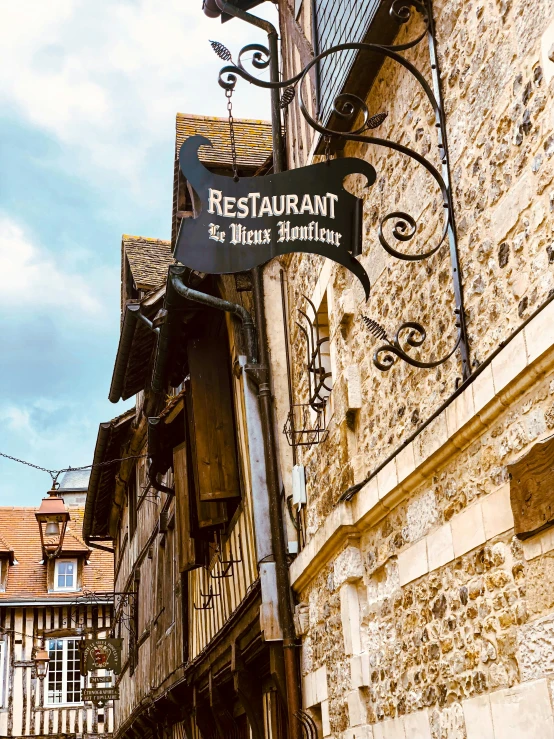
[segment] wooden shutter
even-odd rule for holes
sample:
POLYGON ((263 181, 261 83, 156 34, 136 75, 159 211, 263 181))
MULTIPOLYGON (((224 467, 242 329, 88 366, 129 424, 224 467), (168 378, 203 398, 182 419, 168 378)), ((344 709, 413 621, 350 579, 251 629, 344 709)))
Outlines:
POLYGON ((194 478, 197 495, 200 501, 217 501, 240 497, 240 489, 235 436, 235 430, 229 368, 229 356, 226 341, 216 337, 189 340, 187 348, 191 390, 187 409, 189 417, 194 478))
POLYGON ((197 566, 195 541, 192 536, 190 500, 189 494, 187 456, 187 443, 186 441, 173 449, 174 471, 174 481, 176 504, 178 559, 179 572, 183 572, 192 569, 197 566))

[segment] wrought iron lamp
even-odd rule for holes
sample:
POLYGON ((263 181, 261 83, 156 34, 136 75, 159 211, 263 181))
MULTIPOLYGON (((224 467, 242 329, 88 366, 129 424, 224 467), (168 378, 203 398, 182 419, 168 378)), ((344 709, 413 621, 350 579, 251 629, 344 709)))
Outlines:
POLYGON ((65 507, 63 498, 58 495, 58 491, 54 483, 50 492, 49 490, 48 496, 42 499, 41 506, 35 514, 39 527, 43 554, 45 559, 52 559, 58 556, 61 552, 68 522, 71 516, 65 507))
POLYGON ((49 655, 43 645, 36 653, 34 659, 36 671, 36 675, 42 682, 46 676, 48 671, 49 661, 49 655))

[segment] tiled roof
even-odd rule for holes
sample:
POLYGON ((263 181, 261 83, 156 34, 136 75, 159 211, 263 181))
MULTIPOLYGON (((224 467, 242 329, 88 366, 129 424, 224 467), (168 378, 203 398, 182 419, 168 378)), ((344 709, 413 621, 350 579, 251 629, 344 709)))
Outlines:
POLYGON ((122 255, 127 257, 135 285, 140 290, 151 290, 159 287, 165 282, 169 265, 174 262, 170 241, 127 235, 122 236, 122 255))
MULTIPOLYGON (((47 567, 41 563, 43 557, 41 549, 39 529, 35 516, 36 508, 0 507, 0 537, 9 549, 13 550, 17 564, 10 566, 6 591, 0 594, 0 603, 16 599, 67 599, 71 597, 71 593, 47 593, 47 567)), ((105 592, 113 589, 113 557, 110 553, 93 549, 88 558, 90 564, 84 564, 82 589, 105 592)), ((71 519, 67 527, 63 550, 68 554, 85 553, 89 551, 81 538, 83 511, 79 509, 70 510, 71 519)))
MULTIPOLYGON (((176 151, 177 155, 185 139, 194 135, 203 135, 210 139, 213 147, 202 147, 199 152, 199 158, 207 166, 222 168, 231 166, 232 162, 229 123, 228 118, 211 117, 178 113, 176 119, 176 151)), ((272 138, 271 123, 263 120, 245 119, 234 118, 234 126, 237 155, 237 162, 239 169, 247 168, 256 169, 262 166, 272 153, 272 138)))
POLYGON ((0 535, 0 555, 8 555, 11 565, 13 562, 13 552, 10 547, 2 537, 0 535))

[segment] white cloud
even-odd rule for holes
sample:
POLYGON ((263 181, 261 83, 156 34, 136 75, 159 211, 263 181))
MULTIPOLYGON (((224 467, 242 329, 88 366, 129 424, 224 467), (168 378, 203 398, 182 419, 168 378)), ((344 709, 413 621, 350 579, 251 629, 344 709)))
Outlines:
POLYGON ((103 306, 92 288, 92 283, 88 281, 80 274, 65 269, 63 263, 63 255, 53 256, 33 242, 31 238, 20 225, 8 217, 0 215, 0 273, 3 287, 0 293, 0 304, 4 303, 14 313, 19 309, 31 308, 36 311, 51 308, 65 308, 90 316, 97 316, 105 311, 103 306))
MULTIPOLYGON (((107 169, 135 184, 142 171, 145 157, 150 147, 172 140, 176 112, 225 115, 224 95, 217 83, 217 72, 223 63, 213 53, 208 44, 210 38, 221 40, 235 52, 248 41, 264 41, 264 33, 236 19, 224 25, 203 16, 200 0, 164 0, 117 0, 107 3, 92 3, 87 0, 21 0, 3 7, 0 31, 0 104, 15 110, 30 123, 54 135, 64 144, 75 147, 78 159, 73 166, 107 169)), ((269 94, 240 80, 235 105, 237 117, 264 117, 269 111, 269 94)), ((259 14, 276 16, 271 2, 256 9, 259 14)))

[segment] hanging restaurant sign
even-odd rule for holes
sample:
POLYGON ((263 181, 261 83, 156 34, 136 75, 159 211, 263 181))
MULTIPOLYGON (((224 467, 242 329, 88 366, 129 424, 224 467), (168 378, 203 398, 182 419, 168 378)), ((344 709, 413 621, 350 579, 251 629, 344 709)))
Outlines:
POLYGON ((247 271, 266 262, 276 256, 296 252, 318 254, 335 261, 347 268, 362 282, 367 299, 370 289, 370 280, 365 270, 355 257, 361 254, 363 201, 343 189, 343 179, 350 174, 363 174, 369 187, 376 181, 375 169, 364 160, 349 158, 332 160, 281 173, 236 179, 211 173, 199 160, 198 151, 201 146, 211 146, 210 140, 202 136, 191 136, 182 144, 179 155, 181 171, 201 201, 201 211, 197 217, 182 219, 175 254, 176 259, 189 268, 205 273, 226 274, 247 271))
POLYGON ((85 674, 98 669, 111 670, 116 674, 119 674, 121 670, 121 661, 122 639, 95 639, 91 640, 87 640, 82 647, 81 657, 82 665, 81 673, 85 674))

